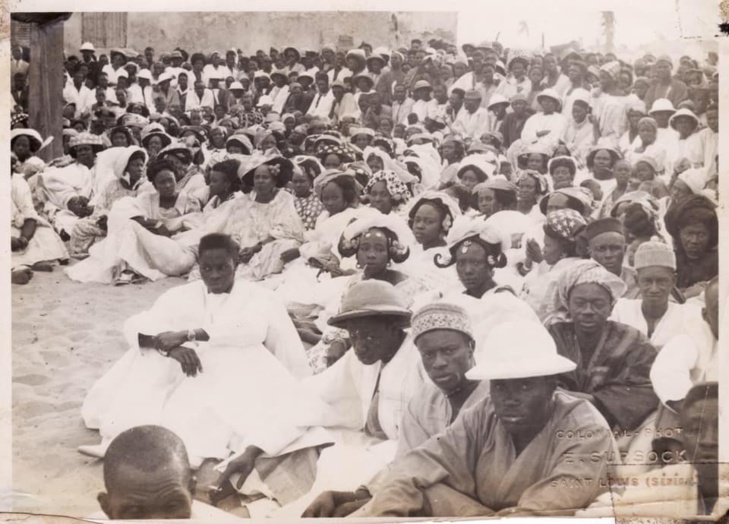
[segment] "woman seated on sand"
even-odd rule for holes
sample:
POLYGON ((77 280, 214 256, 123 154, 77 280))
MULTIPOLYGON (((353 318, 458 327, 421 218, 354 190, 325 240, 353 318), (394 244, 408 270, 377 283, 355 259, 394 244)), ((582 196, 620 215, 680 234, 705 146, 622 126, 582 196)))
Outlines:
POLYGON ((152 186, 143 176, 148 157, 146 151, 136 146, 114 148, 113 151, 118 151, 117 156, 112 166, 115 179, 110 181, 96 198, 96 202, 91 215, 80 219, 75 224, 71 233, 70 247, 72 255, 82 255, 87 254, 90 247, 106 236, 108 214, 114 202, 125 196, 134 197, 146 186, 150 190, 152 186))
POLYGON ((56 261, 68 261, 68 253, 62 241, 49 224, 37 214, 34 207, 30 188, 24 176, 16 171, 18 164, 17 159, 13 157, 14 164, 11 170, 11 270, 12 282, 18 284, 26 284, 32 278, 33 270, 42 271, 52 271, 52 264, 56 261))
POLYGON ((281 272, 287 259, 285 255, 289 252, 297 250, 304 240, 304 227, 294 204, 295 197, 290 193, 282 189, 290 180, 295 169, 292 162, 280 156, 259 154, 241 164, 238 173, 244 187, 253 187, 252 192, 238 200, 225 230, 241 247, 238 277, 253 280, 261 280, 273 274, 281 272))
POLYGON ((239 247, 228 235, 212 234, 202 238, 199 245, 201 280, 173 288, 158 298, 151 309, 131 317, 124 326, 124 334, 130 349, 92 388, 84 400, 82 415, 87 428, 99 430, 102 444, 78 448, 83 453, 102 458, 112 438, 132 427, 147 424, 161 425, 175 432, 185 443, 192 467, 198 467, 205 458, 223 459, 245 447, 248 456, 257 456, 264 452, 274 456, 306 431, 307 417, 320 416, 325 405, 300 385, 298 380, 311 374, 302 345, 283 306, 271 292, 254 284, 234 279, 239 247))
POLYGON ((125 284, 145 278, 157 280, 166 276, 177 276, 187 273, 196 261, 193 246, 183 246, 170 237, 199 223, 199 204, 197 200, 178 190, 173 166, 165 160, 158 160, 148 165, 147 176, 155 188, 155 192, 141 194, 135 198, 125 197, 115 203, 109 213, 107 237, 90 249, 88 258, 67 269, 68 276, 75 281, 125 284))

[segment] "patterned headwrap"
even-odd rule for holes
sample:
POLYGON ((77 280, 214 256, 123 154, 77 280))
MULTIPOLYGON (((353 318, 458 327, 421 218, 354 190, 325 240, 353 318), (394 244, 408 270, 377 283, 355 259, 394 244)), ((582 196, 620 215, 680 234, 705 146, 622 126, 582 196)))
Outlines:
POLYGON ((372 175, 364 190, 368 195, 374 185, 379 182, 385 182, 388 191, 393 199, 400 204, 406 202, 412 197, 412 193, 405 183, 402 182, 396 173, 390 170, 380 170, 372 175))
POLYGON ((574 287, 581 284, 596 284, 602 287, 609 293, 612 306, 624 294, 627 288, 626 284, 617 276, 610 272, 594 260, 580 260, 570 267, 570 270, 565 272, 558 284, 558 294, 561 307, 567 310, 568 306, 569 296, 574 287))
POLYGON ((622 69, 622 67, 619 61, 612 61, 605 64, 600 67, 600 71, 608 73, 613 79, 617 80, 622 69))
POLYGON ((343 230, 340 240, 339 253, 344 257, 354 256, 359 247, 360 240, 364 237, 383 235, 387 240, 389 257, 399 263, 405 260, 409 254, 408 244, 412 244, 414 239, 402 220, 391 215, 385 215, 378 213, 368 218, 362 218, 354 220, 343 230), (389 236, 382 231, 390 232, 389 236))
POLYGON ((350 163, 356 160, 354 151, 350 148, 344 145, 334 144, 324 144, 317 149, 316 154, 317 158, 323 163, 328 155, 332 154, 337 155, 342 163, 350 163))
POLYGON ((527 178, 531 178, 536 181, 537 185, 537 195, 545 195, 549 188, 547 180, 545 176, 538 172, 533 170, 520 170, 517 180, 517 184, 522 180, 527 178))
POLYGON ((545 229, 547 228, 564 240, 571 242, 575 242, 578 233, 586 226, 586 222, 583 216, 575 210, 569 209, 561 209, 548 214, 546 220, 545 229))
POLYGON ((420 336, 431 331, 444 329, 457 331, 462 333, 473 339, 474 336, 469 313, 459 305, 439 301, 425 305, 412 316, 411 328, 414 341, 420 336))

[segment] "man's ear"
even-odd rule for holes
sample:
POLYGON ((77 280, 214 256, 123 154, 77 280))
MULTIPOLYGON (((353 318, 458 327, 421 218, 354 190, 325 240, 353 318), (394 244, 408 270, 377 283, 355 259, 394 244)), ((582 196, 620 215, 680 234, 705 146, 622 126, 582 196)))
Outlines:
POLYGON ((104 492, 99 492, 97 496, 97 500, 99 503, 103 511, 109 519, 113 519, 111 508, 110 499, 108 493, 104 492))

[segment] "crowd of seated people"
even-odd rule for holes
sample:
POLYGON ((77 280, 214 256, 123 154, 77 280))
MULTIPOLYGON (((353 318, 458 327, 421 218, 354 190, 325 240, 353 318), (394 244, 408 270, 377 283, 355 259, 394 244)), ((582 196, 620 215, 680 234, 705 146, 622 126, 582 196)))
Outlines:
MULTIPOLYGON (((130 350, 90 388, 81 412, 86 426, 99 431, 102 442, 79 451, 106 460, 101 507, 109 518, 158 517, 166 504, 129 477, 154 479, 157 462, 175 462, 176 516, 191 517, 198 503, 240 499, 254 514, 266 499, 269 514, 282 517, 571 515, 601 511, 613 475, 662 475, 673 465, 659 451, 669 446, 694 462, 716 452, 716 435, 694 420, 699 404, 705 417, 716 416, 719 314, 718 253, 718 76, 715 53, 704 61, 667 55, 631 57, 572 50, 559 55, 505 48, 497 42, 461 45, 415 39, 408 48, 323 46, 319 51, 289 47, 248 56, 235 47, 222 53, 117 49, 98 56, 91 42, 65 61, 66 85, 57 102, 63 105, 63 156, 43 162, 44 137, 29 127, 20 68, 13 77, 12 182, 12 282, 31 285, 34 271, 53 271, 58 262, 73 282, 122 285, 175 277, 186 279, 125 322, 124 336, 130 350), (669 442, 654 436, 692 423, 698 427, 669 442), (216 477, 211 488, 193 487, 191 471, 216 477), (129 514, 124 490, 147 493, 129 514), (134 448, 149 440, 150 459, 132 459, 134 448), (578 442, 558 436, 567 432, 592 435, 578 442), (603 480, 574 486, 574 477, 603 480)), ((701 486, 681 512, 707 515, 720 510, 715 484, 701 486)), ((681 470, 708 479, 707 467, 681 470)), ((624 504, 640 505, 626 490, 624 504)))

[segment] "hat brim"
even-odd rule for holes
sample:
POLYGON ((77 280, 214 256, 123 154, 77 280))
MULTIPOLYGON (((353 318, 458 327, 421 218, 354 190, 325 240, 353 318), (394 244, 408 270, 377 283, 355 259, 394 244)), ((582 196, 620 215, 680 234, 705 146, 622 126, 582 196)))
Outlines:
POLYGON ((540 103, 542 99, 546 98, 554 101, 558 107, 558 108, 561 107, 561 100, 550 95, 541 94, 537 96, 537 102, 540 103))
POLYGON ((153 137, 157 136, 161 139, 163 143, 162 147, 165 148, 171 144, 171 138, 167 135, 161 132, 153 132, 146 136, 142 139, 142 143, 143 147, 147 147, 149 142, 153 137))
POLYGON ((495 362, 491 360, 477 365, 465 373, 466 377, 473 380, 494 380, 517 379, 556 375, 569 372, 575 370, 577 366, 574 362, 558 354, 554 354, 547 358, 517 360, 506 362, 495 362))
POLYGON ((23 136, 29 139, 30 145, 30 151, 33 153, 37 152, 41 147, 42 143, 37 137, 32 135, 28 133, 20 133, 11 140, 12 143, 18 138, 23 136))
POLYGON ((340 314, 330 318, 328 322, 329 325, 340 328, 345 328, 347 322, 356 319, 376 316, 383 317, 392 317, 403 324, 408 325, 413 313, 406 309, 390 306, 372 306, 365 310, 355 310, 340 314))
POLYGON ((75 153, 75 151, 78 147, 87 145, 91 146, 96 153, 103 151, 105 148, 103 144, 98 144, 80 143, 69 147, 69 151, 71 151, 75 153))
POLYGON ((293 175, 294 165, 290 160, 283 157, 278 157, 264 161, 252 167, 240 176, 240 180, 246 185, 253 186, 253 172, 259 167, 263 165, 279 165, 281 168, 279 174, 276 178, 276 187, 281 188, 287 185, 293 175))

